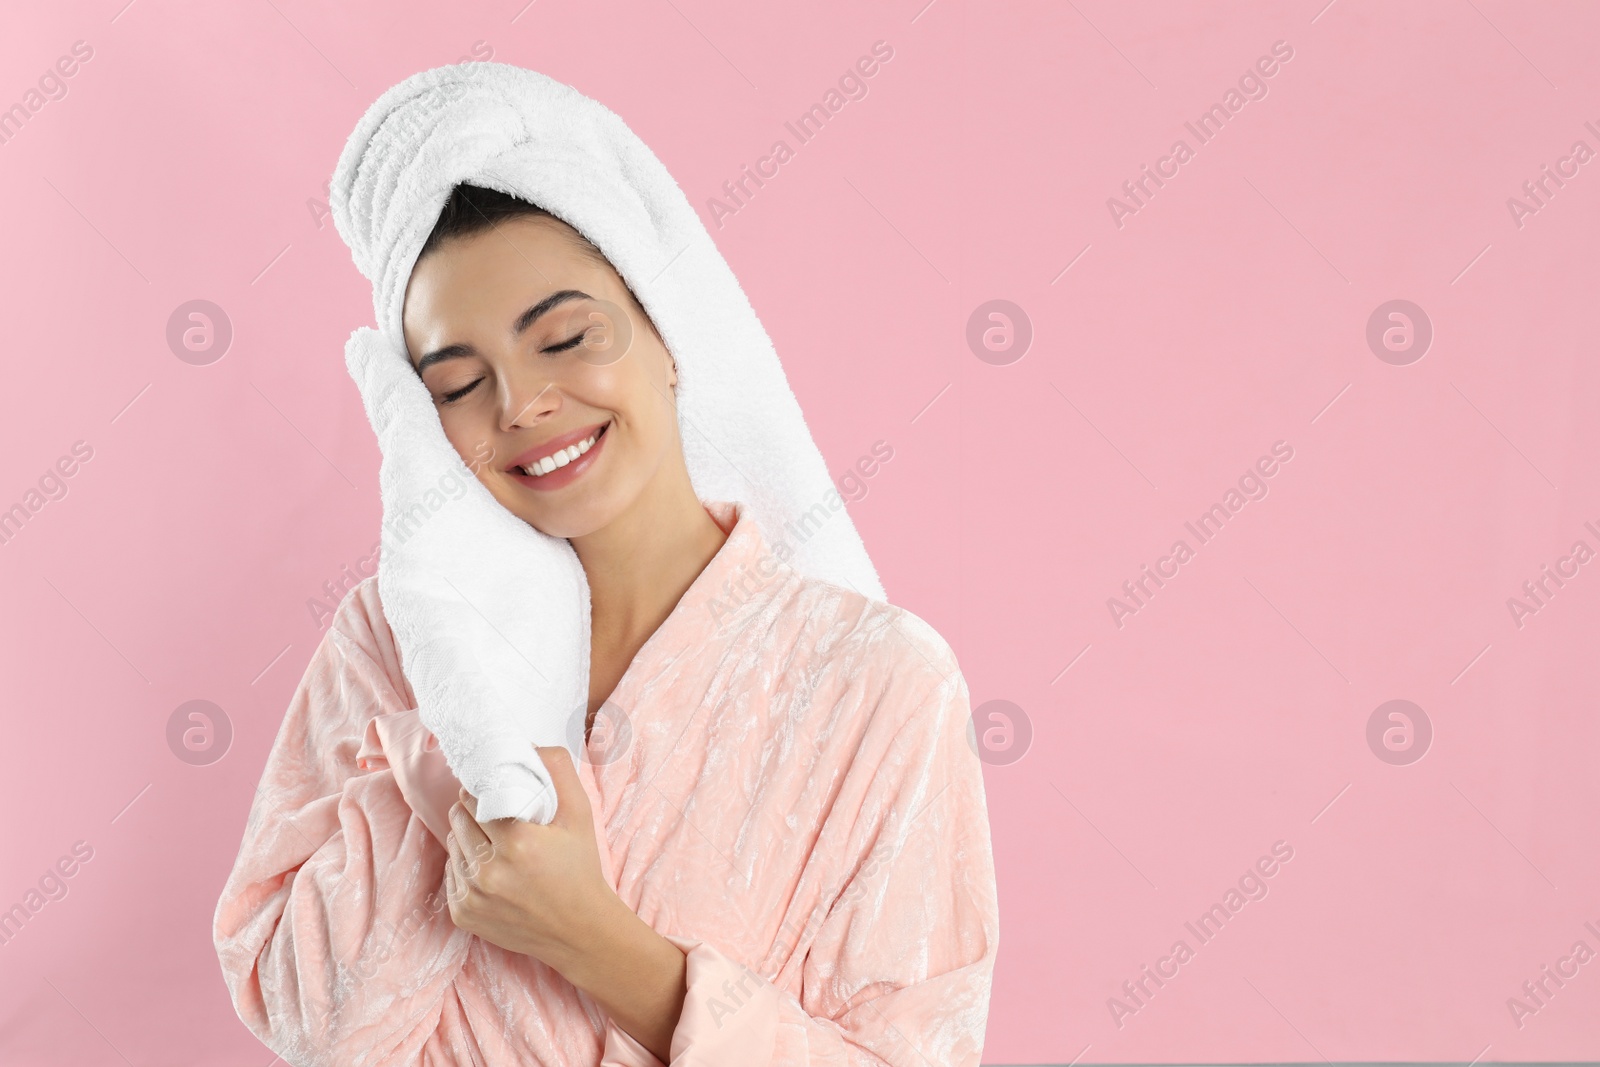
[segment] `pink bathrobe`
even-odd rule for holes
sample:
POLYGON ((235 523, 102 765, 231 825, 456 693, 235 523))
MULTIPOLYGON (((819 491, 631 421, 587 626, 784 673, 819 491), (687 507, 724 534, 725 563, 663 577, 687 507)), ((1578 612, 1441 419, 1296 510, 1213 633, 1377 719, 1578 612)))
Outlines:
MULTIPOLYGON (((592 803, 604 873, 617 894, 648 924, 686 952, 688 993, 670 1048, 671 1065, 885 1064, 946 1067, 979 1064, 998 938, 997 900, 981 766, 969 737, 969 692, 947 643, 915 615, 797 573, 774 555, 738 504, 706 504, 729 539, 633 660, 596 722, 578 772, 592 803)), ((214 941, 234 1004, 247 1027, 292 1065, 608 1065, 656 1067, 661 1063, 551 967, 456 929, 443 896, 447 811, 460 787, 419 718, 371 577, 345 598, 305 672, 269 756, 238 856, 215 913, 214 941)))

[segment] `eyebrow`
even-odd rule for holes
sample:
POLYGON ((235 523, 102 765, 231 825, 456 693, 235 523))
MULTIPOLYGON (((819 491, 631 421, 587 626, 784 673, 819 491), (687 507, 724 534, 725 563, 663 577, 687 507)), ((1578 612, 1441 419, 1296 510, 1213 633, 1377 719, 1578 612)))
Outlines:
MULTIPOLYGON (((521 313, 512 325, 513 336, 520 336, 542 316, 556 307, 575 300, 590 300, 595 298, 582 291, 571 289, 563 289, 550 294, 521 313)), ((423 356, 416 365, 416 373, 420 375, 430 366, 441 361, 469 356, 475 351, 470 345, 455 343, 432 351, 423 356)))

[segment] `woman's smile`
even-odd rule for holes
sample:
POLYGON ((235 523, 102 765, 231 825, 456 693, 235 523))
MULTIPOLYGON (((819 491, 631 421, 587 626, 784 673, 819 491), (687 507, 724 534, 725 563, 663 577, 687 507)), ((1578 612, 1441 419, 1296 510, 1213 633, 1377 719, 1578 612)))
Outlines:
POLYGON ((609 421, 557 436, 521 455, 506 471, 514 480, 531 489, 549 491, 567 486, 587 472, 598 459, 611 424, 609 421))

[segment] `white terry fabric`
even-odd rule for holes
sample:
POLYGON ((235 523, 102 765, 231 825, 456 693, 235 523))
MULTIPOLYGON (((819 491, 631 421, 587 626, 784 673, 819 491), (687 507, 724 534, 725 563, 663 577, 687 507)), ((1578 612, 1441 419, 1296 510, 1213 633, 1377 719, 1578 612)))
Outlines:
POLYGON ((384 92, 362 117, 341 153, 331 187, 332 216, 359 269, 371 281, 378 329, 358 328, 348 341, 345 358, 383 452, 380 476, 385 532, 378 573, 379 593, 424 725, 435 735, 453 772, 478 800, 478 817, 549 821, 555 813, 554 791, 533 745, 564 745, 579 759, 588 697, 590 605, 586 578, 570 542, 541 533, 499 504, 447 441, 432 400, 406 355, 401 322, 404 294, 416 257, 455 184, 469 182, 528 200, 573 226, 605 255, 647 311, 677 364, 679 425, 690 479, 700 500, 738 501, 755 519, 770 546, 789 545, 792 568, 882 601, 885 592, 802 416, 769 337, 698 215, 662 163, 614 112, 559 81, 506 63, 472 62, 417 73, 384 92))

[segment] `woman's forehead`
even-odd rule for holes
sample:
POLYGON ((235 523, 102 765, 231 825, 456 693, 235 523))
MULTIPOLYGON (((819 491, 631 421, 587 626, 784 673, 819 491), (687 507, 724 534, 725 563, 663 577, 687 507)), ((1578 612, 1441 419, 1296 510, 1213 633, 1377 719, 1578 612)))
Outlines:
POLYGON ((449 240, 418 260, 408 284, 403 315, 409 327, 424 319, 473 317, 485 311, 521 301, 531 302, 560 289, 577 289, 615 300, 621 281, 607 263, 595 261, 572 237, 534 219, 509 221, 493 229, 449 240))

